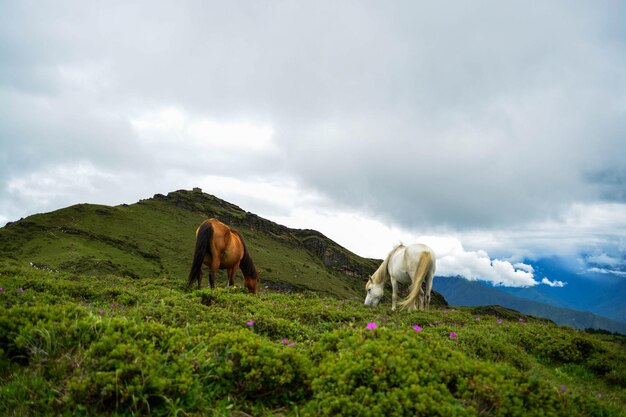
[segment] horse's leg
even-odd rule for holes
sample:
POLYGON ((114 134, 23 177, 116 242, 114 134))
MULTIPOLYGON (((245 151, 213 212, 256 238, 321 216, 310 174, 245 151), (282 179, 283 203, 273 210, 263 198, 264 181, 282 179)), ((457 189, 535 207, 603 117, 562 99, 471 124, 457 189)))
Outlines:
POLYGON ((392 311, 396 312, 397 296, 397 282, 392 275, 391 279, 392 289, 392 311))
POLYGON ((425 311, 425 287, 426 285, 425 280, 422 283, 418 297, 418 309, 423 311, 424 309, 425 311))
POLYGON ((233 267, 228 269, 227 272, 229 281, 228 286, 231 287, 235 285, 235 281, 234 280, 236 273, 239 268, 240 264, 240 262, 238 262, 233 265, 233 267))
POLYGON ((211 289, 215 289, 215 280, 216 274, 219 268, 219 260, 216 262, 212 260, 209 270, 209 285, 211 289))
POLYGON ((234 268, 230 268, 227 270, 228 282, 228 287, 230 287, 234 286, 234 280, 235 270, 234 268))
POLYGON ((431 273, 427 275, 426 280, 425 301, 425 310, 428 312, 431 299, 431 295, 433 283, 433 273, 431 273))
POLYGON ((212 268, 211 268, 209 272, 209 285, 211 289, 214 289, 215 287, 215 279, 216 273, 217 271, 212 268))

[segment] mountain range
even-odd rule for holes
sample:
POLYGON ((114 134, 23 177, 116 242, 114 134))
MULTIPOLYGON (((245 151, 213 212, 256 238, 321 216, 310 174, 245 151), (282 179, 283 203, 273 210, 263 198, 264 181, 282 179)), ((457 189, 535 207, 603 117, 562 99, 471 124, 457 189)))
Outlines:
MULTIPOLYGON (((565 285, 553 287, 547 285, 525 288, 500 288, 505 292, 529 300, 548 304, 554 306, 587 311, 619 321, 626 322, 626 277, 604 273, 594 272, 601 269, 588 262, 573 262, 569 259, 558 257, 550 257, 532 261, 528 260, 524 262, 532 265, 537 278, 547 277, 552 281, 560 281, 565 285)), ((580 259, 591 258, 587 255, 581 254, 580 259)))
MULTIPOLYGON (((434 289, 442 294, 450 304, 460 306, 471 306, 498 305, 513 309, 529 315, 548 318, 558 324, 580 329, 601 329, 626 335, 626 323, 614 320, 586 311, 552 305, 547 302, 534 301, 527 298, 509 293, 510 291, 528 295, 538 293, 533 291, 524 293, 523 289, 510 289, 503 287, 494 287, 485 282, 477 281, 471 281, 458 277, 437 277, 434 281, 434 289)), ((544 297, 538 296, 538 299, 548 300, 544 297)))
MULTIPOLYGON (((92 275, 95 279, 111 274, 133 277, 167 277, 184 283, 190 266, 196 228, 206 217, 215 217, 232 226, 242 233, 260 272, 263 286, 268 289, 291 291, 309 290, 346 298, 360 298, 364 296, 364 283, 382 261, 359 257, 315 230, 292 229, 267 220, 196 188, 157 195, 130 205, 109 206, 89 204, 78 204, 52 212, 33 215, 0 228, 0 251, 3 257, 27 263, 37 268, 56 269, 83 275, 92 275)), ((597 328, 626 334, 626 323, 622 320, 625 302, 618 296, 625 293, 622 289, 606 295, 606 288, 580 277, 567 275, 568 284, 562 288, 539 287, 522 289, 495 288, 481 282, 470 282, 464 279, 435 277, 434 306, 457 305, 500 305, 529 314, 548 318, 558 323, 577 328, 597 328), (618 319, 613 320, 580 310, 581 306, 585 309, 618 319), (573 304, 572 300, 581 298, 581 290, 589 302, 573 304)), ((544 273, 552 279, 562 276, 564 270, 556 259, 533 265, 538 273, 544 273)), ((226 278, 218 275, 218 285, 225 285, 226 278)))

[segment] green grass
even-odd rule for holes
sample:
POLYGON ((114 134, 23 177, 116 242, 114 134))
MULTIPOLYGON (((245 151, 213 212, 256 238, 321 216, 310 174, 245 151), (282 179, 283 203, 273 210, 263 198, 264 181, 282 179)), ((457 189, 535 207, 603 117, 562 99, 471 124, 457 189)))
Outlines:
POLYGON ((288 294, 263 290, 255 297, 240 289, 184 290, 184 279, 163 274, 135 278, 113 274, 99 277, 39 269, 20 261, 0 260, 0 403, 0 415, 17 416, 74 415, 236 416, 403 415, 586 416, 620 416, 626 414, 625 337, 579 332, 504 309, 439 309, 429 312, 391 312, 387 303, 374 310, 363 306, 361 300, 335 298, 308 291, 288 294), (378 324, 374 330, 365 328, 370 321, 378 324))

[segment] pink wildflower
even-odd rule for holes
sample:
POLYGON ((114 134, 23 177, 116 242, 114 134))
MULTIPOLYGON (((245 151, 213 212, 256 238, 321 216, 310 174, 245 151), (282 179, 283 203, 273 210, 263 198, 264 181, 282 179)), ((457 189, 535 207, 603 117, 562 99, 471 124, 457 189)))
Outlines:
POLYGON ((377 323, 373 322, 369 322, 368 324, 367 322, 366 328, 369 329, 373 329, 377 328, 377 323))
POLYGON ((281 343, 285 344, 289 342, 288 341, 287 339, 283 339, 282 338, 281 343))
POLYGON ((502 320, 500 319, 498 319, 497 322, 497 324, 502 324, 502 320))
POLYGON ((249 326, 253 326, 255 323, 255 321, 253 320, 249 320, 251 321, 247 321, 246 324, 249 326))
POLYGON ((4 288, 0 287, 0 293, 3 293, 4 292, 4 288))
POLYGON ((566 392, 566 387, 565 385, 561 385, 560 389, 562 393, 563 392, 566 392))
POLYGON ((450 334, 450 338, 453 339, 457 337, 455 336, 457 336, 455 332, 451 332, 450 334))
POLYGON ((413 325, 413 329, 417 332, 418 332, 422 331, 422 329, 419 325, 415 325, 414 327, 413 325))
POLYGON ((476 321, 480 321, 482 319, 480 317, 476 317, 475 319, 476 321))
POLYGON ((290 347, 294 346, 296 343, 297 342, 292 342, 290 343, 286 346, 290 347))
POLYGON ((18 290, 19 293, 23 293, 24 291, 24 289, 20 287, 18 290))

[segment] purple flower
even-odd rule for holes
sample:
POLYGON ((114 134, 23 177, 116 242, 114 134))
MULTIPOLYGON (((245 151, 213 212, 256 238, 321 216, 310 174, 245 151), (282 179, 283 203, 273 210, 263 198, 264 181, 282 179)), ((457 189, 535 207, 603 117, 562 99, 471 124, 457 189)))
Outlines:
POLYGON ((502 320, 500 319, 498 319, 497 322, 497 324, 502 324, 502 320))
POLYGON ((414 327, 413 325, 413 329, 417 332, 418 332, 422 331, 422 329, 419 325, 415 325, 414 327))
POLYGON ((287 339, 283 339, 282 338, 281 343, 285 344, 289 342, 288 341, 287 339))
POLYGON ((561 385, 560 389, 562 393, 563 392, 566 392, 566 387, 565 385, 561 385))
POLYGON ((475 319, 476 321, 480 321, 481 320, 480 317, 476 317, 475 319))
POLYGON ((99 309, 98 313, 101 315, 104 314, 104 310, 103 309, 99 309))
POLYGON ((373 322, 369 322, 368 324, 367 322, 366 328, 369 329, 373 329, 377 328, 377 323, 373 322))
POLYGON ((0 293, 3 293, 4 292, 4 288, 0 287, 0 293))
POLYGON ((520 317, 519 320, 519 322, 523 323, 526 321, 524 319, 520 317))
POLYGON ((198 367, 199 365, 199 361, 196 359, 192 362, 194 367, 198 367))
POLYGON ((456 338, 456 336, 457 336, 455 332, 451 332, 449 337, 452 339, 456 338))
POLYGON ((18 290, 19 293, 23 293, 24 291, 24 289, 20 287, 18 290))
POLYGON ((255 321, 253 320, 249 320, 251 321, 247 321, 246 324, 249 326, 253 326, 255 323, 255 321))
POLYGON ((294 346, 296 343, 297 342, 292 342, 290 343, 286 346, 290 347, 294 346))

